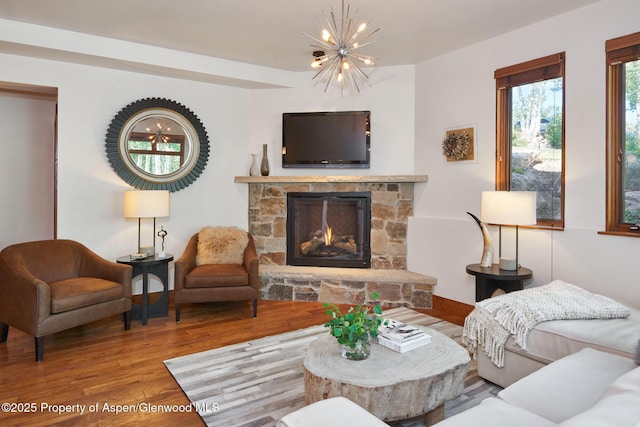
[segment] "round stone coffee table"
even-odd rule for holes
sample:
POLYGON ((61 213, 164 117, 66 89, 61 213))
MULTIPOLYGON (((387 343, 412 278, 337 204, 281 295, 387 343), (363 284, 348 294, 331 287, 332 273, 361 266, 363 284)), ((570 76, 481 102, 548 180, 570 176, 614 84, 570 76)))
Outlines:
POLYGON ((432 338, 431 343, 416 349, 403 353, 399 353, 376 344, 372 344, 371 355, 368 359, 360 361, 348 360, 342 357, 340 347, 335 338, 328 334, 311 343, 304 361, 305 398, 307 404, 332 397, 343 396, 353 401, 380 419, 387 421, 401 420, 426 414, 426 425, 432 425, 444 418, 444 402, 460 395, 463 391, 465 378, 470 360, 468 352, 454 341, 438 331, 421 326, 432 338))

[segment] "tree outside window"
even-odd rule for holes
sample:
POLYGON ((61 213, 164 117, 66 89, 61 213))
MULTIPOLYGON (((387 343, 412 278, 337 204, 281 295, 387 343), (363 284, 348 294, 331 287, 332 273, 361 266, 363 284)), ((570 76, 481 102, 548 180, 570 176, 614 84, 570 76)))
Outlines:
POLYGON ((606 232, 639 236, 640 210, 640 41, 640 32, 606 41, 605 47, 607 58, 607 187, 606 232))
POLYGON ((640 114, 639 101, 640 103, 640 91, 638 87, 638 82, 640 74, 640 59, 626 63, 624 75, 625 83, 625 113, 624 118, 625 122, 624 163, 624 222, 637 225, 640 221, 640 151, 639 146, 640 128, 639 124, 640 114))
POLYGON ((497 91, 497 133, 496 190, 537 191, 537 211, 538 225, 558 228, 562 228, 564 224, 563 200, 564 196, 564 53, 561 53, 496 70, 495 74, 497 91))

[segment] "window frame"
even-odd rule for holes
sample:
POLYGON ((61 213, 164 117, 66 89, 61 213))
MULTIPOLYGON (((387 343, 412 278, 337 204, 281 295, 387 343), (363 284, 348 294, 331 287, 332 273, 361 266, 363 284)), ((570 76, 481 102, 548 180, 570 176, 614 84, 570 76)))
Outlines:
POLYGON ((510 133, 512 126, 511 120, 512 88, 521 85, 557 78, 562 78, 562 127, 561 191, 560 219, 556 220, 543 218, 537 218, 537 224, 532 227, 560 230, 564 229, 565 207, 565 155, 566 151, 565 134, 565 108, 566 103, 565 92, 565 72, 566 52, 561 52, 514 65, 498 69, 494 73, 496 84, 496 162, 495 189, 499 191, 509 191, 511 186, 511 155, 512 151, 510 133))
POLYGON ((636 237, 640 237, 640 229, 637 225, 623 222, 624 200, 622 193, 624 189, 624 170, 623 161, 626 148, 625 125, 624 115, 626 110, 626 97, 623 77, 624 73, 624 64, 631 61, 640 60, 640 32, 608 40, 605 42, 606 64, 606 140, 606 214, 605 231, 600 234, 613 234, 636 237))

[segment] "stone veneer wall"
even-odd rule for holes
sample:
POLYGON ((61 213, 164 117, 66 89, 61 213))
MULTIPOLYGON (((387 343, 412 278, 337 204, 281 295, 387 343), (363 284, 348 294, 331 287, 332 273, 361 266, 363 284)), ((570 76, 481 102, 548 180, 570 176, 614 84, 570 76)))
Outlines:
POLYGON ((407 228, 408 217, 413 214, 413 183, 340 183, 323 182, 319 183, 249 183, 249 231, 253 235, 261 264, 286 265, 286 230, 287 192, 338 192, 371 191, 371 269, 389 269, 406 270, 407 228))
POLYGON ((436 278, 406 271, 408 217, 413 214, 414 183, 427 181, 426 175, 399 175, 395 176, 336 176, 266 177, 236 177, 235 182, 249 184, 249 230, 253 236, 260 261, 260 298, 266 299, 308 301, 323 301, 349 304, 370 303, 371 292, 378 292, 380 304, 387 307, 396 306, 431 308, 433 288, 437 282, 436 278), (287 192, 356 192, 371 191, 371 269, 286 266, 286 232, 287 192))

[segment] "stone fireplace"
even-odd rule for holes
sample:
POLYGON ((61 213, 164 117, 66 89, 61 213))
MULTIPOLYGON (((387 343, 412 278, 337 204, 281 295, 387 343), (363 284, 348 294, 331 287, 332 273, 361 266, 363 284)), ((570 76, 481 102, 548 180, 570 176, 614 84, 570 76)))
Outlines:
MULTIPOLYGON (((427 182, 426 175, 396 176, 283 176, 267 177, 244 176, 236 177, 235 182, 249 184, 248 228, 254 239, 260 261, 261 299, 320 301, 354 304, 368 302, 372 291, 380 295, 378 301, 386 306, 400 306, 430 308, 433 288, 437 280, 433 277, 407 271, 407 229, 408 219, 413 213, 413 192, 415 182, 427 182), (341 266, 327 267, 309 263, 302 265, 290 265, 291 251, 287 249, 287 240, 291 239, 287 224, 289 215, 288 208, 288 197, 302 193, 331 195, 365 193, 370 195, 369 267, 355 268, 341 266)), ((315 218, 304 229, 305 239, 292 243, 298 246, 311 240, 318 230, 323 234, 323 203, 321 200, 314 213, 304 213, 315 218)), ((340 229, 341 240, 349 240, 349 236, 358 232, 347 229, 340 229)), ((333 228, 329 216, 330 205, 327 201, 326 212, 326 223, 333 228)), ((341 210, 337 216, 359 215, 341 210)), ((349 245, 338 245, 350 252, 349 245)), ((338 258, 337 254, 323 257, 338 258)), ((356 241, 356 252, 361 251, 356 241)))
POLYGON ((287 196, 286 259, 286 265, 307 266, 370 268, 371 200, 371 192, 289 192, 287 196))

